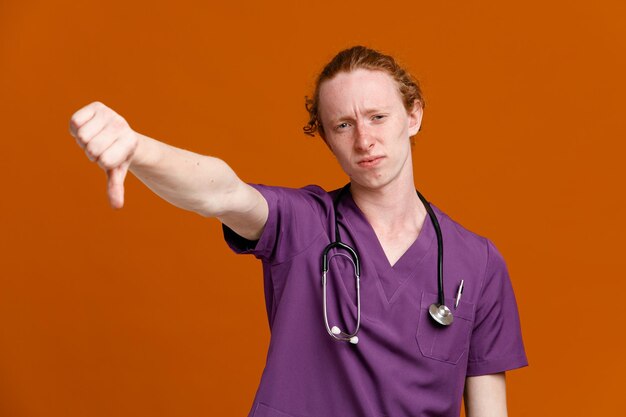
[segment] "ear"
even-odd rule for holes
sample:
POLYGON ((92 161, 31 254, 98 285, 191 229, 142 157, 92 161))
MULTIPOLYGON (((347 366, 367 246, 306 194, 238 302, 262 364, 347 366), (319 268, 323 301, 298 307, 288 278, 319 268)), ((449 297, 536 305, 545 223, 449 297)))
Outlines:
POLYGON ((415 100, 412 110, 408 113, 409 125, 409 136, 411 137, 417 134, 421 126, 422 119, 423 115, 423 108, 421 103, 419 100, 415 100))

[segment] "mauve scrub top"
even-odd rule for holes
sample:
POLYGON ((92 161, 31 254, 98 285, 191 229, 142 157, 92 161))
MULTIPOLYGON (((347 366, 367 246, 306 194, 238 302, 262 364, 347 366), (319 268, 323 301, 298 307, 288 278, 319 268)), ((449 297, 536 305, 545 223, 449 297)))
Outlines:
MULTIPOLYGON (((347 191, 338 203, 336 214, 342 241, 356 249, 361 261, 361 325, 358 344, 336 341, 326 331, 323 314, 321 274, 321 256, 324 248, 335 239, 333 199, 339 190, 328 193, 316 185, 298 189, 253 185, 265 198, 269 206, 269 216, 264 230, 258 241, 248 241, 224 226, 225 239, 234 252, 253 254, 262 261, 266 306, 271 334, 266 363, 249 417, 350 417, 459 416, 465 377, 502 372, 527 365, 515 297, 504 260, 490 241, 467 230, 432 205, 442 230, 444 250, 444 283, 446 304, 454 314, 454 322, 446 328, 435 324, 429 316, 428 307, 437 300, 437 242, 434 227, 427 216, 417 239, 395 264, 391 266, 372 228, 347 191), (464 291, 458 307, 453 308, 460 280, 464 280, 464 291)), ((356 293, 353 266, 346 257, 337 256, 331 259, 328 277, 328 314, 330 327, 337 325, 344 331, 353 331, 356 321, 356 293)))

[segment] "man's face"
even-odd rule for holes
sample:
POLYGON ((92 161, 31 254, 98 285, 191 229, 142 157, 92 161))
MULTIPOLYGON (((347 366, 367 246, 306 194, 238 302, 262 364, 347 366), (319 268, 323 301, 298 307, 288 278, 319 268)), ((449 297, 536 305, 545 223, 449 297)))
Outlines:
POLYGON ((418 132, 423 110, 417 104, 411 112, 406 111, 396 83, 391 76, 384 72, 359 69, 348 73, 339 73, 333 78, 322 83, 320 87, 319 98, 320 116, 325 136, 325 141, 352 182, 366 188, 378 189, 400 178, 412 181, 412 169, 410 137, 418 132))

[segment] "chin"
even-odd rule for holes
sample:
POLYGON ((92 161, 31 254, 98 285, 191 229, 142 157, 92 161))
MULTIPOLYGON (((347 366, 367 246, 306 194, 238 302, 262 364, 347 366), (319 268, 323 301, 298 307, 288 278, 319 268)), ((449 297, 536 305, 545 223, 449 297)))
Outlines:
POLYGON ((375 190, 382 188, 391 182, 387 179, 382 177, 372 178, 350 177, 352 183, 357 183, 360 187, 375 190))

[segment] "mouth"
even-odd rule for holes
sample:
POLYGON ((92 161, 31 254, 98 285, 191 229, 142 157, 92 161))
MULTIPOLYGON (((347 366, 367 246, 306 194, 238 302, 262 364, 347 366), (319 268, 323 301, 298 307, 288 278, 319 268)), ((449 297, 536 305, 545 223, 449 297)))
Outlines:
POLYGON ((357 162, 357 165, 361 167, 366 168, 377 166, 383 159, 385 157, 381 156, 371 156, 362 159, 357 162))

